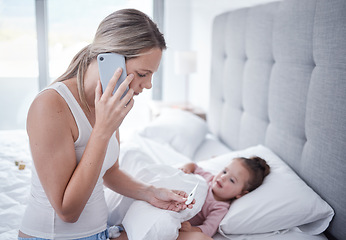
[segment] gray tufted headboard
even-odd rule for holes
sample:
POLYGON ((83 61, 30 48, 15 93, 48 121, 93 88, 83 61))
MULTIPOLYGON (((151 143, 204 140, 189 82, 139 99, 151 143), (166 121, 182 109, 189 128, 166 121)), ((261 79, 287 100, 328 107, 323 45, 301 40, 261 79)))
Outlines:
POLYGON ((208 114, 208 123, 213 133, 234 150, 240 149, 255 145, 262 144, 270 148, 295 170, 297 174, 325 200, 335 209, 335 216, 326 234, 329 238, 346 239, 346 0, 286 0, 225 13, 216 17, 213 27, 210 110, 208 114))

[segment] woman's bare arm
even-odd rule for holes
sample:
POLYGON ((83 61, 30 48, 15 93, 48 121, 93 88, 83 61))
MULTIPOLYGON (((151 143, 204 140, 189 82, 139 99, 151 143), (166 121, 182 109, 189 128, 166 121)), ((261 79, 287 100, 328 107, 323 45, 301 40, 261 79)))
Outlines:
POLYGON ((87 146, 85 152, 79 165, 77 166, 76 156, 74 146, 74 142, 71 125, 71 116, 68 107, 62 98, 54 90, 47 90, 39 95, 35 100, 30 108, 28 115, 27 127, 32 155, 38 175, 49 200, 61 219, 67 222, 75 222, 78 218, 91 194, 95 185, 100 172, 108 143, 108 139, 106 138, 96 130, 92 132, 88 145, 92 145, 92 148, 87 146))
MULTIPOLYGON (((104 93, 102 95, 101 85, 99 80, 95 92, 95 123, 83 155, 78 165, 77 164, 74 146, 74 137, 76 133, 72 130, 76 128, 74 119, 67 104, 59 94, 53 90, 47 90, 41 93, 34 101, 29 110, 28 116, 27 127, 32 155, 39 178, 47 196, 54 209, 62 220, 68 222, 73 222, 77 221, 87 202, 95 186, 101 170, 110 137, 119 127, 124 118, 133 106, 133 101, 129 101, 133 95, 133 91, 131 88, 125 97, 120 100, 121 93, 111 94, 115 86, 117 80, 122 72, 121 71, 116 71, 104 93), (128 103, 126 108, 123 106, 128 103)), ((133 78, 134 77, 129 75, 119 89, 122 94, 133 78)))

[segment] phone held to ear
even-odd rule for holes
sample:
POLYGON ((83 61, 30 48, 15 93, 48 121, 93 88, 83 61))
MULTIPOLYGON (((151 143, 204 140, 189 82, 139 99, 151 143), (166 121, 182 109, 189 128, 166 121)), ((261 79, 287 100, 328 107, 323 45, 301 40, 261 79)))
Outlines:
MULTIPOLYGON (((102 91, 104 92, 110 80, 113 76, 115 72, 118 67, 122 68, 122 73, 115 86, 113 93, 114 94, 115 92, 119 87, 122 82, 126 79, 127 75, 125 61, 125 57, 119 54, 113 53, 102 53, 97 56, 97 60, 98 64, 100 78, 102 86, 102 91)), ((129 89, 128 85, 125 91, 121 97, 122 98, 124 97, 129 89)))

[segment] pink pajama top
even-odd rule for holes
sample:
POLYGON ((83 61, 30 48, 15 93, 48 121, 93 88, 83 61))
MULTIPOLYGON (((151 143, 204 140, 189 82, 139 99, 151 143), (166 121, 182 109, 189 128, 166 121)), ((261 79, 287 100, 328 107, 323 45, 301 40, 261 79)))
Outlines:
POLYGON ((223 218, 227 213, 230 206, 230 202, 217 201, 214 198, 211 186, 212 181, 214 176, 210 173, 204 171, 201 167, 197 167, 194 173, 200 175, 205 178, 207 182, 209 187, 206 199, 204 204, 200 212, 195 216, 191 219, 189 221, 192 226, 199 227, 203 233, 211 237, 217 232, 219 224, 223 218))

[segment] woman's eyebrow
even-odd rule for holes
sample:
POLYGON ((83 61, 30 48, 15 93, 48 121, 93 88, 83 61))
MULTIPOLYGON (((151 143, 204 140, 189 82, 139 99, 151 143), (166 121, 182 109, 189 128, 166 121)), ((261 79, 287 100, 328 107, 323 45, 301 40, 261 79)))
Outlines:
POLYGON ((151 70, 147 69, 139 69, 139 71, 144 71, 149 73, 153 73, 151 70))

